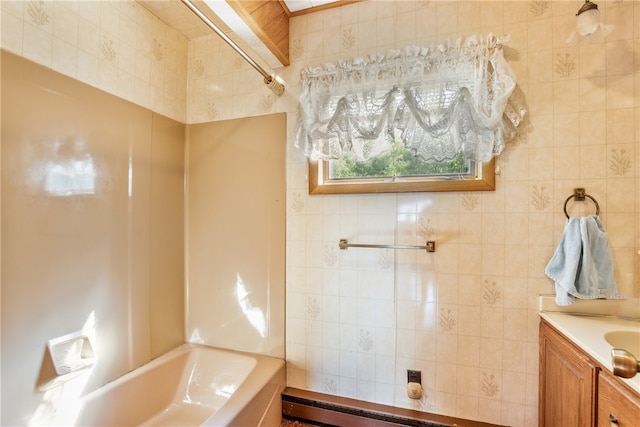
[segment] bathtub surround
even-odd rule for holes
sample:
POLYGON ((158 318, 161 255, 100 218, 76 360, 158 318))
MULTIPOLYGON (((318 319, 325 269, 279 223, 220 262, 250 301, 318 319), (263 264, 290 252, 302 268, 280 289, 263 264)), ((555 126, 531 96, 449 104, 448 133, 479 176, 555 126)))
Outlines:
MULTIPOLYGON (((640 297, 640 186, 638 182, 640 105, 638 64, 640 3, 632 0, 598 1, 602 22, 616 26, 604 42, 565 46, 566 37, 575 27, 575 13, 581 2, 563 1, 366 1, 291 19, 290 46, 291 66, 279 71, 288 88, 279 99, 257 79, 254 71, 214 35, 186 42, 134 2, 2 2, 2 45, 6 49, 133 101, 182 122, 200 123, 287 111, 287 362, 289 386, 466 418, 517 426, 537 426, 537 294, 553 292, 553 284, 542 272, 561 236, 565 220, 561 204, 574 187, 585 187, 600 203, 603 223, 609 233, 619 292, 640 297), (505 57, 517 75, 530 111, 527 138, 508 147, 499 159, 496 192, 308 197, 305 159, 293 148, 300 69, 413 44, 420 45, 464 35, 489 32, 512 35, 505 57), (376 243, 417 244, 426 238, 439 242, 437 254, 337 249, 339 238, 376 243), (405 397, 407 368, 422 370, 424 398, 414 402, 405 397), (36 20, 38 8, 41 3, 49 19, 36 20)), ((592 214, 592 205, 574 203, 570 214, 592 214)))
POLYGON ((193 125, 188 126, 186 182, 187 241, 186 248, 188 278, 187 319, 187 340, 191 342, 285 358, 284 318, 285 237, 285 167, 286 115, 281 113, 269 115, 193 125))
POLYGON ((185 125, 7 52, 2 51, 2 371, 2 425, 53 424, 73 409, 73 398, 90 391, 184 342, 183 186, 185 125), (96 363, 75 378, 59 377, 57 386, 41 391, 36 388, 48 341, 79 330, 90 339, 96 363))
POLYGON ((185 327, 190 342, 284 357, 284 288, 285 114, 186 126, 7 52, 2 52, 3 111, 2 152, 4 179, 2 208, 4 261, 2 295, 2 367, 3 393, 3 425, 71 425, 77 409, 75 399, 185 342, 185 327), (46 342, 78 329, 90 341, 95 354, 91 366, 70 375, 51 375, 46 342), (184 243, 185 206, 188 213, 189 261, 200 261, 190 270, 189 292, 185 296, 184 243), (185 175, 188 186, 189 204, 185 200, 185 175), (185 152, 190 156, 185 170, 185 152), (185 326, 185 311, 190 314, 185 326))

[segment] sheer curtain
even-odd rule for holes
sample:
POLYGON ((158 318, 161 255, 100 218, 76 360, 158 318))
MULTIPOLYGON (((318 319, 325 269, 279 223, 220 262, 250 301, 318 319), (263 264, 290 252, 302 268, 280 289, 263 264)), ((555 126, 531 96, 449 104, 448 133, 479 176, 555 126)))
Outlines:
POLYGON ((526 112, 523 106, 513 95, 516 84, 515 75, 503 56, 503 46, 509 36, 497 37, 490 34, 485 37, 471 36, 428 47, 412 46, 382 54, 303 69, 301 73, 300 119, 296 144, 309 157, 316 159, 336 159, 345 157, 366 160, 388 151, 395 141, 400 141, 417 156, 429 160, 441 161, 454 159, 460 153, 470 160, 484 162, 501 153, 506 143, 513 138, 526 112))

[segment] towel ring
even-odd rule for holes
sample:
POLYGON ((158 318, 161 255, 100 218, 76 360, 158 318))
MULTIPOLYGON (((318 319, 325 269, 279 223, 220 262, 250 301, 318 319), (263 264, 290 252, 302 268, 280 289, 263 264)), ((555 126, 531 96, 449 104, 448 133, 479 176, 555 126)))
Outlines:
POLYGON ((586 197, 592 200, 596 207, 596 216, 599 215, 600 209, 599 205, 595 198, 586 193, 584 188, 575 188, 574 193, 565 200, 563 210, 568 220, 570 217, 567 211, 567 205, 569 201, 573 198, 578 201, 584 201, 586 197))

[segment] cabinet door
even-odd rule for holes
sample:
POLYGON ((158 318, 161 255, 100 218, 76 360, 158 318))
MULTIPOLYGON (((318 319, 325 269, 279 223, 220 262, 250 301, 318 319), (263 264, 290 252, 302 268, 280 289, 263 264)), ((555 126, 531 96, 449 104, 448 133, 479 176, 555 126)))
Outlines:
POLYGON ((608 372, 601 371, 598 382, 598 427, 636 427, 640 425, 640 397, 629 390, 608 372))
POLYGON ((571 344, 560 334, 544 322, 540 322, 540 329, 539 427, 546 427, 560 426, 589 427, 595 426, 595 397, 597 374, 597 369, 584 353, 571 344))

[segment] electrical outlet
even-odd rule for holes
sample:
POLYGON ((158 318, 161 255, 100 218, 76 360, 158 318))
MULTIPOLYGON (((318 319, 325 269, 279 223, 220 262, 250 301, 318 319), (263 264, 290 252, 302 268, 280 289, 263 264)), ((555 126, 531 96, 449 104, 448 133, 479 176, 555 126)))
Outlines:
POLYGON ((407 370, 407 383, 416 383, 421 384, 421 371, 415 370, 407 370))

